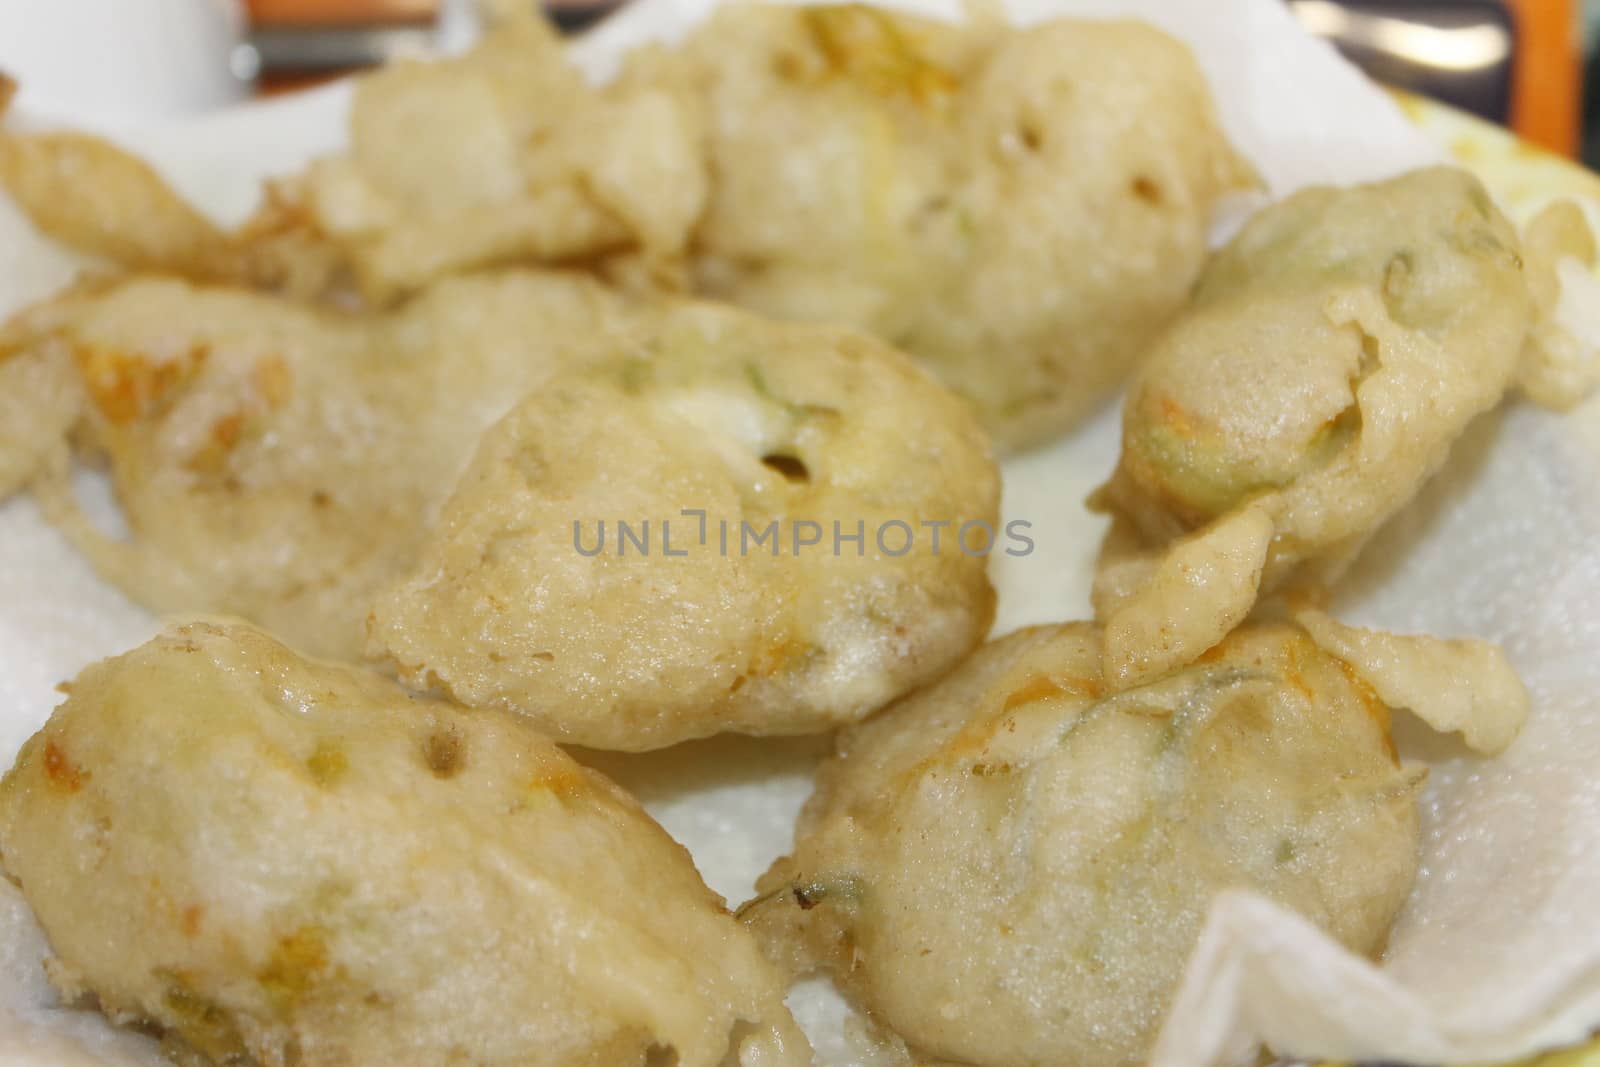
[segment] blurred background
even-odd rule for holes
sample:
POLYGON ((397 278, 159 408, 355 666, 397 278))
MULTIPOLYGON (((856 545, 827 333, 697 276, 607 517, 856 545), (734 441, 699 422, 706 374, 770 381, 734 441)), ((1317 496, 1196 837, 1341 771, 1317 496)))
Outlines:
MULTIPOLYGON (((303 88, 397 55, 458 46, 471 36, 475 0, 0 0, 0 69, 12 74, 50 111, 81 111, 86 108, 155 111, 197 110, 252 96, 303 88), (57 57, 70 48, 87 61, 63 65, 57 57)), ((1600 168, 1600 0, 1283 0, 1311 31, 1331 41, 1381 82, 1434 98, 1509 127, 1534 144, 1600 168)), ((556 23, 574 33, 603 16, 621 0, 544 0, 556 23)))
MULTIPOLYGON (((1584 69, 1600 45, 1600 0, 1286 0, 1309 29, 1333 42, 1382 82, 1433 97, 1515 129, 1525 138, 1557 152, 1600 164, 1600 66, 1592 80, 1598 91, 1586 102, 1584 69)), ((317 77, 325 66, 372 62, 391 48, 406 46, 396 31, 424 33, 451 0, 249 0, 268 88, 317 77)), ((550 0, 552 13, 563 26, 575 29, 604 14, 618 0, 550 0)))

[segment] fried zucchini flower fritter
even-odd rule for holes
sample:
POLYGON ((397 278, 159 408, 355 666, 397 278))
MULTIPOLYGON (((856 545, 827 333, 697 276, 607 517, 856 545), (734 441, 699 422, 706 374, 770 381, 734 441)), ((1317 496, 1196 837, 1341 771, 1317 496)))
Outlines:
POLYGON ((512 719, 418 699, 366 671, 302 659, 252 627, 196 622, 175 628, 135 651, 88 668, 0 785, 0 844, 5 874, 19 885, 51 943, 50 978, 68 1000, 89 994, 112 1020, 158 1030, 182 1063, 269 1067, 468 1063, 492 1067, 651 1067, 784 1067, 810 1063, 809 1051, 783 1004, 779 977, 698 876, 688 855, 620 789, 512 719))
POLYGON ((1432 697, 1439 674, 1477 661, 1481 649, 1360 631, 1309 615, 1306 629, 1286 623, 1244 626, 1194 663, 1151 684, 1119 691, 1102 675, 1103 633, 1089 623, 1033 628, 991 643, 947 677, 842 735, 801 818, 792 855, 774 864, 741 914, 794 972, 823 969, 865 1010, 924 1056, 983 1067, 1067 1064, 1082 1067, 1144 1064, 1214 896, 1225 890, 1251 890, 1299 913, 1355 953, 1377 954, 1414 878, 1420 842, 1415 797, 1423 772, 1401 765, 1390 739, 1390 710, 1415 699, 1424 713, 1486 748, 1504 747, 1522 720, 1526 697, 1507 671, 1471 690, 1478 703, 1432 697))
POLYGON ((860 325, 915 355, 972 403, 999 446, 1026 446, 1053 437, 1104 399, 1186 296, 1205 258, 1207 230, 1217 201, 1254 180, 1220 130, 1208 86, 1184 44, 1136 21, 1060 19, 1019 29, 981 20, 955 26, 870 7, 731 4, 719 10, 674 50, 641 53, 624 81, 684 87, 702 102, 711 174, 706 210, 694 234, 692 270, 698 291, 782 318, 860 325))
POLYGON ((575 368, 636 318, 617 295, 589 279, 552 273, 506 272, 446 280, 403 308, 383 313, 344 314, 246 290, 138 276, 85 286, 23 313, 0 340, 0 495, 31 481, 47 513, 106 578, 158 612, 218 612, 250 618, 309 654, 359 658, 365 615, 378 589, 405 569, 484 431, 527 391, 558 370, 575 368), (106 462, 129 534, 109 537, 84 516, 66 480, 68 436, 81 459, 106 462))
POLYGON ((895 350, 854 332, 775 323, 713 304, 669 306, 635 349, 604 372, 555 379, 530 395, 486 437, 413 567, 377 598, 368 652, 391 659, 406 683, 441 688, 463 704, 515 709, 561 740, 612 750, 653 748, 726 730, 763 734, 810 733, 860 719, 895 697, 945 672, 984 638, 995 610, 983 553, 992 549, 1000 487, 987 442, 966 406, 895 350))
POLYGON ((1334 579, 1380 525, 1407 503, 1443 462, 1467 425, 1523 380, 1544 400, 1572 399, 1576 347, 1551 318, 1557 298, 1556 258, 1593 263, 1594 246, 1579 211, 1564 203, 1534 222, 1526 248, 1474 176, 1442 166, 1363 187, 1307 190, 1263 211, 1207 267, 1188 309, 1155 344, 1134 381, 1124 408, 1122 457, 1098 500, 1116 519, 1097 576, 1096 609, 1108 623, 1108 670, 1128 685, 1153 678, 1210 646, 1249 612, 1258 595, 1290 584, 1321 585, 1334 579))
POLYGON ((274 183, 263 210, 236 236, 250 269, 266 281, 307 292, 349 281, 367 301, 382 304, 422 289, 440 277, 499 264, 557 264, 627 253, 659 263, 681 256, 705 201, 707 178, 694 105, 656 86, 593 88, 568 61, 559 35, 527 5, 501 2, 497 21, 470 55, 438 62, 395 62, 356 82, 347 151, 315 162, 301 175, 274 183), (317 272, 304 270, 321 256, 330 265, 317 272))

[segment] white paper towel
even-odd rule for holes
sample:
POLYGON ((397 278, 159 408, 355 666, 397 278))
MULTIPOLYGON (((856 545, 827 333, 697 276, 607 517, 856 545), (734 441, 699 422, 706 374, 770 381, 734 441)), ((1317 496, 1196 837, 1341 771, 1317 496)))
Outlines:
MULTIPOLYGON (((1440 480, 1369 549, 1339 605, 1351 620, 1505 641, 1537 698, 1527 735, 1502 759, 1483 763, 1420 731, 1401 740, 1408 753, 1434 764, 1424 803, 1427 832, 1422 876, 1381 969, 1348 956, 1294 918, 1247 894, 1225 899, 1215 911, 1158 1055, 1162 1067, 1210 1065, 1265 1038, 1285 1053, 1452 1062, 1522 1054, 1577 1039, 1600 1020, 1600 926, 1589 903, 1600 893, 1600 548, 1600 405, 1563 417, 1523 408, 1479 425, 1440 480)), ((1229 133, 1279 195, 1308 183, 1376 179, 1440 157, 1395 106, 1323 45, 1302 35, 1279 0, 1013 0, 1007 7, 1020 22, 1061 14, 1145 16, 1192 43, 1213 85, 1229 133)), ((143 641, 156 623, 98 580, 23 499, 0 507, 0 759, 41 723, 57 698, 52 687, 91 660, 143 641)), ((693 853, 712 887, 736 902, 748 895, 755 876, 787 846, 820 744, 723 738, 647 756, 591 757, 630 786, 693 853)), ((1005 514, 1034 524, 1035 554, 996 561, 1001 633, 1020 625, 1088 616, 1088 583, 1102 525, 1080 502, 1111 468, 1117 448, 1116 413, 1107 411, 1064 441, 1006 464, 1005 514)), ((248 211, 261 175, 287 170, 338 143, 348 94, 339 88, 181 124, 107 132, 149 158, 205 209, 231 220, 248 211)), ((36 965, 45 947, 14 892, 0 885, 0 1066, 159 1063, 151 1043, 55 1005, 36 965)), ((627 46, 681 35, 715 0, 639 0, 575 48, 586 69, 604 77, 627 46)), ((0 200, 0 311, 50 290, 70 275, 74 261, 42 241, 0 200)), ((811 981, 790 997, 826 1065, 867 1064, 873 1057, 848 1024, 849 1011, 823 982, 811 981)), ((896 6, 957 18, 959 5, 943 0, 897 0, 896 6)))

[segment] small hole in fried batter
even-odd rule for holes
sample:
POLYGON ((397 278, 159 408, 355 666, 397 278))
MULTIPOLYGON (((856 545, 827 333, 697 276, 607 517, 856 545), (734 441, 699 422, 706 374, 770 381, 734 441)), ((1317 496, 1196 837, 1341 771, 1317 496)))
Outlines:
POLYGON ((1363 379, 1369 376, 1381 366, 1381 348, 1378 339, 1363 332, 1361 340, 1361 346, 1362 350, 1358 372, 1359 377, 1363 379))
POLYGON ((774 453, 763 456, 761 461, 764 465, 778 473, 788 482, 807 485, 811 480, 809 469, 801 459, 792 455, 781 453, 774 453))
POLYGON ((1164 201, 1164 196, 1161 186, 1154 180, 1146 176, 1140 175, 1134 179, 1131 185, 1131 190, 1136 197, 1152 206, 1160 206, 1164 201))
POLYGON ((423 742, 423 761, 437 778, 448 779, 459 773, 465 762, 465 745, 463 739, 454 729, 438 729, 429 734, 423 742))
POLYGON ((675 1067, 679 1062, 679 1055, 674 1047, 653 1044, 646 1050, 645 1059, 645 1067, 675 1067))

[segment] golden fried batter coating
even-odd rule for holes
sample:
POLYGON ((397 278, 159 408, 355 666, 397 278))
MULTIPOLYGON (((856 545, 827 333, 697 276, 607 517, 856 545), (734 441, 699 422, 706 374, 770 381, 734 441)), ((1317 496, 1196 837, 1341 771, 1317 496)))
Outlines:
POLYGON ((864 327, 920 358, 974 405, 1002 447, 1048 439, 1101 402, 1183 301, 1202 265, 1213 206, 1224 194, 1248 184, 1247 171, 1221 133, 1207 85, 1185 46, 1143 22, 1063 19, 1019 30, 985 23, 952 26, 863 6, 796 7, 733 3, 718 11, 675 51, 641 54, 631 76, 643 84, 689 84, 704 102, 713 178, 707 212, 696 232, 694 270, 698 290, 775 316, 864 327))
POLYGON ((362 670, 301 659, 257 630, 238 624, 195 623, 176 628, 133 652, 88 668, 0 785, 0 841, 6 876, 18 883, 51 941, 50 977, 68 998, 91 993, 112 1020, 161 1029, 174 1049, 206 1063, 288 1067, 411 1064, 762 1067, 809 1063, 808 1050, 784 1007, 778 977, 697 874, 688 855, 620 789, 512 719, 418 699, 362 670))
MULTIPOLYGON (((503 18, 469 56, 441 62, 395 62, 358 82, 350 116, 351 142, 348 154, 318 161, 301 177, 277 184, 263 213, 240 235, 248 245, 268 236, 285 247, 297 236, 307 248, 330 244, 365 298, 379 304, 423 287, 437 277, 495 263, 567 261, 632 250, 663 257, 681 253, 691 225, 704 206, 706 176, 693 109, 654 87, 614 92, 590 88, 567 60, 558 35, 526 5, 501 5, 503 18)), ((267 252, 267 259, 296 257, 267 252)))
POLYGON ((47 353, 8 354, 0 337, 0 502, 24 487, 52 458, 79 417, 85 403, 82 381, 68 361, 49 357, 47 353))
POLYGON ((302 174, 268 183, 262 206, 241 229, 225 233, 184 202, 148 165, 98 138, 76 134, 0 132, 0 182, 44 233, 133 269, 162 271, 197 280, 245 284, 304 297, 390 304, 446 276, 493 265, 590 261, 619 252, 643 257, 659 273, 673 277, 692 226, 704 207, 707 181, 695 106, 655 87, 611 91, 589 87, 567 59, 559 36, 528 5, 500 4, 502 17, 469 56, 437 62, 398 61, 357 80, 349 117, 350 146, 343 154, 314 161, 302 174))
POLYGON ((31 310, 9 327, 17 346, 0 360, 0 409, 19 409, 0 431, 0 490, 14 489, 64 449, 63 431, 75 423, 81 453, 105 458, 131 536, 122 541, 102 535, 80 512, 64 478, 65 463, 36 485, 48 513, 106 577, 157 611, 223 611, 259 622, 307 653, 356 659, 372 595, 413 561, 423 535, 485 430, 528 390, 557 370, 576 364, 633 320, 617 296, 592 281, 560 274, 512 273, 447 280, 395 313, 343 315, 245 291, 139 276, 76 292, 31 310))
POLYGON ((1113 693, 1101 674, 1101 633, 1086 623, 1025 630, 986 646, 947 678, 844 734, 802 816, 793 855, 776 863, 743 914, 796 969, 824 968, 864 1008, 924 1055, 987 1067, 1045 1064, 1116 1067, 1144 1063, 1213 896, 1226 889, 1251 889, 1303 915, 1354 952, 1378 953, 1414 878, 1419 840, 1414 797, 1421 776, 1398 762, 1389 737, 1389 710, 1354 673, 1292 625, 1245 626, 1197 663, 1152 685, 1113 693))
POLYGON ((939 676, 984 638, 994 613, 982 542, 997 520, 998 476, 982 433, 965 406, 899 353, 863 335, 818 327, 777 324, 715 305, 683 304, 670 308, 633 354, 602 375, 564 377, 534 392, 487 436, 414 567, 378 599, 368 652, 388 656, 409 685, 440 687, 466 705, 514 708, 563 741, 636 751, 727 730, 761 734, 809 733, 859 719, 915 685, 939 676))
POLYGON ((10 194, 42 232, 70 246, 136 270, 167 270, 200 277, 225 276, 239 269, 226 235, 169 187, 150 165, 98 137, 70 132, 49 132, 23 135, 0 130, 0 187, 10 194))
POLYGON ((1002 447, 1048 439, 1101 403, 1183 301, 1200 269, 1215 203, 1253 180, 1222 134, 1205 80, 1184 45, 1142 22, 1065 19, 1017 30, 982 21, 952 26, 862 6, 795 7, 735 4, 715 14, 676 50, 649 49, 632 56, 621 81, 601 89, 585 85, 549 28, 517 4, 474 51, 458 60, 397 63, 359 81, 352 106, 350 149, 269 186, 263 208, 241 231, 221 235, 164 187, 149 168, 90 138, 0 136, 0 178, 48 232, 131 265, 322 298, 355 296, 386 305, 445 276, 494 264, 583 262, 632 287, 692 289, 785 319, 861 326, 919 357, 971 402, 1002 447))
MULTIPOLYGON (((1334 579, 1376 529, 1414 496, 1473 418, 1497 405, 1554 327, 1535 330, 1555 297, 1533 300, 1517 235, 1476 179, 1458 168, 1432 168, 1364 187, 1308 190, 1264 211, 1207 267, 1187 312, 1158 340, 1134 381, 1124 410, 1123 449, 1116 471, 1098 499, 1115 514, 1119 526, 1103 557, 1097 609, 1117 628, 1115 613, 1162 553, 1215 551, 1232 557, 1234 574, 1215 586, 1224 591, 1250 585, 1242 602, 1229 590, 1229 615, 1290 580, 1317 584, 1334 579), (1264 557, 1245 546, 1258 535, 1240 525, 1250 509, 1265 515, 1270 536, 1264 557)), ((1201 593, 1135 609, 1167 619, 1165 638, 1181 627, 1175 617, 1208 609, 1201 593)), ((1200 652, 1221 633, 1209 632, 1173 653, 1177 663, 1200 652)), ((1111 656, 1129 663, 1149 653, 1146 642, 1136 648, 1108 647, 1111 656)), ((1122 680, 1135 682, 1161 673, 1157 663, 1122 680)))
POLYGON ((1590 287, 1568 286, 1573 279, 1567 272, 1576 270, 1590 281, 1600 255, 1600 247, 1582 209, 1575 202, 1566 200, 1550 203, 1526 225, 1522 234, 1522 252, 1536 319, 1524 356, 1518 383, 1522 391, 1538 404, 1557 410, 1568 410, 1584 400, 1600 381, 1600 357, 1583 331, 1567 318, 1568 304, 1581 306, 1590 287))

